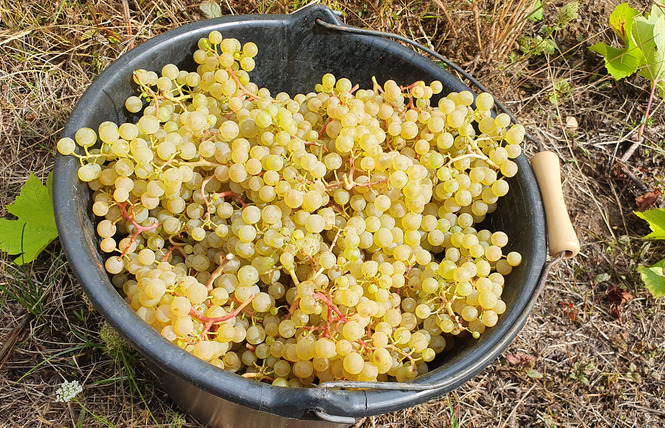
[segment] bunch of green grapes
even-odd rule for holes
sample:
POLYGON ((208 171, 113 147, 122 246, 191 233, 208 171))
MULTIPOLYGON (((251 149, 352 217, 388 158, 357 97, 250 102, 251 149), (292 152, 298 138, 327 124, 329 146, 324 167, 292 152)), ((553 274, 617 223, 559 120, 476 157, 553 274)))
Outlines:
POLYGON ((510 189, 506 178, 515 176, 525 129, 511 125, 507 114, 491 115, 494 100, 489 94, 451 93, 432 101, 443 89, 441 82, 416 82, 404 88, 391 80, 361 90, 347 79, 325 74, 313 92, 291 96, 257 87, 249 78, 258 47, 214 32, 199 41, 194 57, 198 69, 190 73, 168 63, 159 74, 141 69, 133 74, 141 94, 128 98, 125 105, 131 113, 141 113, 137 123, 102 123, 96 131, 85 127, 58 142, 59 153, 80 158, 79 178, 91 186, 101 250, 108 255, 105 267, 136 313, 171 342, 218 367, 279 386, 307 386, 331 380, 405 381, 425 372, 436 355, 453 347, 455 337, 470 334, 477 338, 486 328, 494 326, 507 306, 501 298, 505 276, 522 261, 518 253, 505 251, 509 239, 504 232, 475 228, 510 189))

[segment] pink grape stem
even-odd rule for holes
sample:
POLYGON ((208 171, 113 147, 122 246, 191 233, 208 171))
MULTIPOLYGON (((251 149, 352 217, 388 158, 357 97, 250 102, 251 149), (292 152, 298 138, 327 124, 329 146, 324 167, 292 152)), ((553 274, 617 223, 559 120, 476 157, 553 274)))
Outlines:
POLYGON ((321 139, 325 134, 326 129, 328 125, 333 119, 331 118, 329 118, 324 124, 319 132, 319 139, 321 139))
POLYGON ((237 308, 231 312, 223 316, 214 318, 209 318, 202 315, 197 311, 193 308, 190 309, 189 315, 202 322, 206 324, 201 334, 202 339, 208 333, 213 324, 220 323, 226 321, 235 317, 254 299, 255 295, 251 295, 248 299, 237 308))
POLYGON ((240 81, 238 77, 235 73, 231 67, 227 67, 226 70, 233 79, 239 88, 242 90, 243 94, 247 96, 256 100, 260 100, 260 97, 246 89, 245 87, 240 81))
POLYGON ((237 200, 238 203, 240 203, 241 207, 244 208, 247 206, 245 202, 241 199, 239 195, 234 192, 230 190, 223 192, 217 193, 218 196, 223 198, 229 196, 230 196, 237 200))
POLYGON ((331 308, 339 318, 340 320, 345 322, 349 322, 348 318, 340 312, 336 305, 330 300, 327 296, 320 292, 318 292, 313 294, 313 298, 322 302, 328 306, 328 308, 331 308))
POLYGON ((160 226, 160 223, 156 223, 149 226, 145 227, 139 224, 135 219, 132 205, 131 212, 131 216, 128 212, 125 206, 126 202, 116 204, 120 207, 122 213, 122 217, 129 221, 136 229, 136 231, 131 237, 129 243, 123 252, 122 251, 121 257, 125 256, 131 246, 135 241, 139 234, 148 231, 155 229, 160 226))

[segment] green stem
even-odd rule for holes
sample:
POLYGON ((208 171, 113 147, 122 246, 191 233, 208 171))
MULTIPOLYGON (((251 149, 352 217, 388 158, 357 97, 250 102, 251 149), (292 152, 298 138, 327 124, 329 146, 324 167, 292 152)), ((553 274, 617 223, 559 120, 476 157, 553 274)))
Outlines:
POLYGON ((86 412, 96 419, 98 421, 105 425, 107 427, 112 428, 116 428, 114 427, 116 426, 109 422, 106 418, 98 416, 87 408, 81 401, 76 398, 73 401, 78 404, 81 408, 83 412, 86 412))
POLYGON ((155 418, 146 401, 138 386, 134 377, 134 372, 132 368, 127 360, 124 352, 120 352, 126 370, 131 374, 128 377, 135 391, 137 392, 141 399, 150 417, 155 424, 155 425, 159 425, 155 418))

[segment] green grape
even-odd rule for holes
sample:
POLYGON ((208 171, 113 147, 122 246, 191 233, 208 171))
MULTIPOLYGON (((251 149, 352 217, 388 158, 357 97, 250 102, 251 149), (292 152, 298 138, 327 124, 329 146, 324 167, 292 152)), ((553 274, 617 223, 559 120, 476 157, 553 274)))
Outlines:
POLYGON ((172 321, 172 328, 174 333, 178 336, 183 337, 187 335, 193 330, 194 326, 192 319, 188 316, 184 316, 176 318, 172 321))
POLYGON ((83 147, 89 147, 95 144, 97 139, 97 135, 94 130, 85 127, 78 130, 75 134, 75 140, 77 144, 83 147))
POLYGON ((352 342, 359 339, 363 336, 364 329, 361 325, 354 321, 349 321, 351 322, 346 323, 343 328, 343 332, 344 338, 352 342))
POLYGON ((425 304, 419 304, 415 309, 415 313, 417 317, 421 319, 425 319, 429 317, 431 313, 430 307, 425 304))
POLYGON ((460 314, 465 321, 469 322, 475 320, 478 316, 478 310, 473 306, 465 306, 462 310, 460 314))
POLYGON ((313 371, 313 366, 311 361, 305 360, 306 361, 301 360, 294 363, 292 370, 294 375, 300 378, 307 378, 312 375, 313 371))
POLYGON ((498 313, 492 310, 485 310, 482 315, 481 317, 482 319, 482 323, 487 327, 492 327, 496 325, 498 321, 498 313))
MULTIPOLYGON (((516 163, 509 160, 506 160, 501 166, 500 170, 502 174, 506 177, 512 177, 516 175, 517 174, 517 170, 518 168, 516 163)), ((505 155, 508 156, 508 154, 505 155)))
POLYGON ((72 154, 75 150, 75 142, 73 139, 66 137, 62 137, 57 143, 57 149, 60 154, 64 155, 68 155, 72 154))
POLYGON ((218 45, 222 42, 222 35, 219 31, 213 30, 215 31, 210 32, 208 36, 208 40, 213 44, 218 45))
POLYGON ((185 295, 193 305, 199 304, 206 300, 208 296, 208 292, 205 285, 200 283, 196 282, 190 285, 186 290, 185 295))
POLYGON ((516 145, 521 144, 523 140, 525 135, 525 131, 523 125, 515 125, 509 129, 504 136, 505 142, 511 145, 516 145))
POLYGON ((517 252, 512 252, 508 253, 506 257, 506 262, 511 266, 517 266, 521 263, 522 259, 522 256, 517 252))
POLYGON ((171 303, 171 310, 175 317, 183 317, 189 314, 192 307, 191 303, 189 299, 183 296, 175 297, 171 303))
POLYGON ((364 360, 362 356, 356 352, 351 352, 344 356, 343 363, 344 370, 351 374, 357 375, 363 370, 364 366, 364 360))
POLYGON ((105 268, 109 273, 113 274, 117 274, 121 272, 124 268, 124 264, 121 258, 116 256, 114 256, 106 260, 105 264, 105 268))
POLYGON ((476 103, 476 107, 480 110, 486 111, 491 110, 494 104, 494 100, 491 94, 487 93, 482 93, 477 96, 475 101, 476 103))

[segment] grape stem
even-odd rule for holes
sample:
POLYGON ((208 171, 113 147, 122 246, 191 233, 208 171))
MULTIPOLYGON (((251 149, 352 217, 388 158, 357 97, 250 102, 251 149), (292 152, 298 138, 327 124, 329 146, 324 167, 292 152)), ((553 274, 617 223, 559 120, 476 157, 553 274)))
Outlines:
POLYGON ((247 204, 241 199, 239 195, 234 192, 230 190, 227 191, 218 193, 217 194, 218 196, 222 198, 229 196, 232 196, 241 206, 243 208, 247 207, 247 204))
POLYGON ((420 84, 423 81, 416 81, 411 84, 407 86, 402 86, 399 88, 403 91, 405 90, 409 91, 420 84))
POLYGON ((331 337, 330 328, 330 320, 332 319, 333 311, 332 307, 331 306, 327 306, 327 319, 325 324, 324 325, 324 329, 323 336, 329 338, 331 337))
MULTIPOLYGON (((211 222, 210 218, 211 212, 211 206, 209 201, 205 194, 205 187, 214 177, 214 175, 211 175, 211 176, 202 181, 200 192, 202 198, 205 204, 206 208, 206 221, 209 225, 211 222)), ((220 257, 220 264, 221 262, 221 255, 220 257)), ((210 287, 209 290, 211 289, 210 287)))
POLYGON ((349 322, 348 318, 340 312, 339 308, 329 299, 329 297, 320 292, 317 292, 312 295, 313 298, 322 302, 328 306, 338 317, 342 321, 349 322))
POLYGON ((313 275, 316 275, 316 262, 313 257, 309 254, 305 253, 301 248, 300 251, 300 252, 304 254, 305 256, 310 262, 312 266, 312 269, 313 275))
POLYGON ((452 301, 447 301, 446 304, 446 309, 448 310, 448 314, 456 323, 459 328, 463 328, 462 324, 458 316, 454 312, 452 308, 452 301))
POLYGON ((286 320, 290 319, 290 318, 298 307, 300 300, 300 298, 298 297, 296 298, 295 298, 290 307, 288 311, 288 313, 285 317, 286 320))
POLYGON ((323 125, 320 131, 319 132, 319 139, 321 139, 325 134, 326 129, 329 123, 333 120, 330 116, 328 119, 323 125))
POLYGON ((375 76, 372 76, 371 80, 373 84, 373 88, 374 92, 376 92, 380 94, 382 94, 384 93, 384 89, 378 83, 375 76))
MULTIPOLYGON (((219 166, 228 166, 220 163, 213 162, 203 159, 196 161, 188 161, 174 160, 171 165, 176 166, 188 166, 192 168, 199 167, 208 167, 215 168, 219 166)), ((168 164, 166 161, 162 164, 168 164)))
POLYGON ((159 108, 159 102, 157 94, 149 87, 147 85, 141 84, 141 85, 148 93, 153 99, 155 104, 155 111, 154 116, 158 118, 159 108))
POLYGON ((182 247, 182 245, 174 245, 170 247, 168 251, 165 255, 164 257, 164 261, 168 261, 169 256, 173 253, 174 250, 178 250, 183 256, 185 258, 187 258, 187 254, 185 252, 182 247))
MULTIPOLYGON (((373 87, 374 91, 379 93, 380 94, 386 93, 382 86, 377 83, 375 76, 372 76, 373 87)), ((392 106, 393 108, 403 114, 404 110, 396 105, 392 102, 389 101, 388 104, 392 106)))
MULTIPOLYGON (((331 252, 333 248, 336 244, 336 242, 342 230, 341 228, 338 228, 337 232, 331 243, 329 247, 331 252)), ((311 280, 314 281, 325 271, 325 268, 321 267, 318 271, 317 270, 311 280)))
POLYGON ((208 318, 201 314, 193 308, 190 309, 189 315, 198 320, 205 323, 204 328, 200 336, 202 339, 208 333, 213 324, 221 323, 234 318, 254 299, 255 295, 251 295, 250 297, 237 308, 231 312, 223 316, 214 318, 208 318))
POLYGON ((213 288, 213 284, 216 279, 221 275, 226 264, 234 257, 233 254, 230 253, 225 255, 220 253, 219 260, 219 264, 217 268, 212 272, 206 284, 206 287, 209 293, 213 288))
POLYGON ((268 380, 272 383, 275 379, 262 373, 258 372, 256 373, 245 373, 241 375, 242 377, 247 378, 253 378, 259 381, 268 380))
POLYGON ((238 77, 233 70, 232 67, 227 67, 226 70, 230 75, 233 79, 239 88, 240 88, 244 95, 255 100, 257 100, 261 99, 260 97, 246 89, 246 88, 240 81, 238 77))
POLYGON ((482 160, 486 162, 493 168, 497 170, 501 168, 500 167, 483 154, 473 153, 466 153, 468 154, 461 155, 451 159, 445 164, 448 166, 455 162, 465 159, 472 158, 478 159, 482 160))
POLYGON ((356 342, 360 344, 364 349, 366 352, 370 352, 371 350, 371 348, 367 345, 366 341, 365 343, 362 339, 357 339, 356 342))
POLYGON ((414 97, 411 93, 411 89, 412 89, 417 86, 421 83, 421 81, 417 81, 407 86, 402 86, 399 88, 403 91, 407 91, 407 95, 409 98, 409 102, 406 107, 406 109, 410 109, 419 110, 414 103, 414 97))
POLYGON ((122 217, 129 221, 136 229, 136 232, 131 236, 130 241, 125 250, 121 253, 121 257, 124 257, 136 239, 141 233, 155 229, 160 226, 160 223, 158 222, 146 227, 142 226, 136 221, 134 217, 133 206, 131 208, 132 212, 130 216, 125 206, 126 202, 119 203, 116 204, 120 207, 122 213, 122 217))
POLYGON ((391 344, 390 344, 385 347, 391 349, 402 355, 402 356, 406 358, 411 362, 415 362, 415 359, 408 353, 398 347, 391 344))
POLYGON ((300 282, 295 273, 294 269, 288 269, 287 271, 291 277, 293 281, 296 286, 300 284, 300 282))
POLYGON ((343 176, 343 180, 331 183, 325 186, 326 191, 327 190, 344 185, 345 190, 352 190, 355 186, 362 187, 370 187, 388 182, 387 177, 386 179, 374 182, 362 183, 358 183, 354 180, 355 170, 356 172, 355 163, 355 158, 352 154, 349 158, 349 172, 343 176))
MULTIPOLYGON (((251 317, 254 317, 254 313, 250 310, 245 307, 241 307, 242 311, 251 317)), ((240 303, 235 297, 231 297, 228 299, 235 303, 240 304, 240 303)), ((258 318, 261 319, 263 318, 258 318)))

